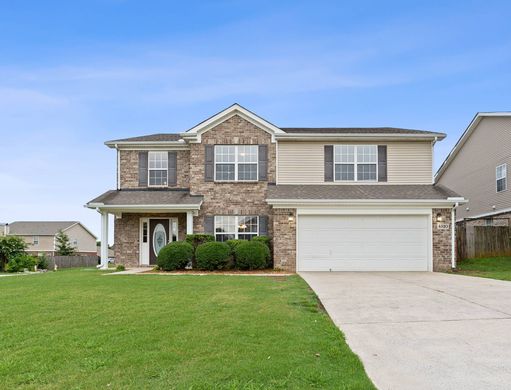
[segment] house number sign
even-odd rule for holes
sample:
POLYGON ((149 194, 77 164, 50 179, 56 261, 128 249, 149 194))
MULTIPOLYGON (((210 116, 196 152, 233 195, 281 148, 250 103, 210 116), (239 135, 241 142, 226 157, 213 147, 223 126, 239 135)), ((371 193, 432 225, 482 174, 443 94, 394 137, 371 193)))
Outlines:
POLYGON ((450 224, 448 223, 437 223, 437 229, 442 230, 448 230, 450 228, 450 224))

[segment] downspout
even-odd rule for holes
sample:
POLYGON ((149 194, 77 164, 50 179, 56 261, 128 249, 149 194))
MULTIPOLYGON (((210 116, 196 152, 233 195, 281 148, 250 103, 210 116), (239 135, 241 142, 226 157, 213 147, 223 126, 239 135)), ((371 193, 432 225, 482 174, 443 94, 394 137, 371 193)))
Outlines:
POLYGON ((451 265, 452 269, 456 269, 456 246, 455 225, 455 210, 459 205, 458 201, 454 206, 451 211, 451 265))
POLYGON ((118 146, 116 143, 115 146, 117 154, 117 190, 121 189, 120 188, 120 155, 119 151, 118 146))

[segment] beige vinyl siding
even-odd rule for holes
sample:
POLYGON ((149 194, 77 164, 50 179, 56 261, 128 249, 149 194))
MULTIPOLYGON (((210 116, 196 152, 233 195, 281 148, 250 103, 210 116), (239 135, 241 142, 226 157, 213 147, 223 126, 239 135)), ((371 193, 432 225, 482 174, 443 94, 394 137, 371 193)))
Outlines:
POLYGON ((97 252, 97 247, 96 238, 93 236, 79 224, 77 224, 64 231, 68 236, 72 245, 75 239, 76 239, 78 243, 76 250, 78 252, 90 252, 94 253, 97 252))
POLYGON ((442 176, 438 179, 438 183, 447 187, 465 197, 469 202, 457 209, 457 220, 511 208, 511 185, 510 181, 511 163, 511 117, 485 117, 479 123, 442 176), (507 162, 507 191, 496 193, 496 167, 507 162))
POLYGON ((33 239, 34 235, 30 235, 28 236, 19 236, 28 244, 27 251, 32 252, 53 252, 54 248, 54 236, 39 236, 39 245, 33 245, 33 239))
MULTIPOLYGON (((362 144, 387 145, 388 181, 380 184, 432 184, 432 144, 428 141, 398 142, 351 142, 347 143, 307 142, 280 142, 278 144, 278 184, 339 184, 335 182, 324 183, 324 145, 341 144, 362 144)), ((354 182, 360 184, 362 182, 354 182)))

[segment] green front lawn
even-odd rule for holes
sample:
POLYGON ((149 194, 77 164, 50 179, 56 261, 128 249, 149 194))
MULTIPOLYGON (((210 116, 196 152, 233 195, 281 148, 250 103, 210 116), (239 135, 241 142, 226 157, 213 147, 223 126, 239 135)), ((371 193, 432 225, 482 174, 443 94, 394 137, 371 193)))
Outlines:
POLYGON ((459 261, 457 265, 458 273, 471 276, 476 276, 496 279, 505 280, 511 280, 511 257, 494 257, 492 258, 486 258, 468 259, 461 261, 459 261))
POLYGON ((129 388, 236 389, 303 388, 374 389, 361 364, 345 343, 342 335, 318 305, 317 300, 304 281, 298 277, 188 276, 135 275, 103 276, 101 271, 79 269, 54 272, 26 277, 0 278, 1 307, 0 314, 0 382, 3 388, 47 388, 114 389, 129 388))

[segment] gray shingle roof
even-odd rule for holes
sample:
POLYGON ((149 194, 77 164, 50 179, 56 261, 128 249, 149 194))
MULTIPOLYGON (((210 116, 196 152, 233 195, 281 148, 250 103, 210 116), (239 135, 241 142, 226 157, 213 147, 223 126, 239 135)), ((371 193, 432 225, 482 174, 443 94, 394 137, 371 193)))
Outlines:
POLYGON ((390 200, 405 199, 412 200, 435 200, 446 199, 449 197, 460 197, 456 193, 442 186, 436 185, 397 185, 386 184, 382 185, 269 185, 268 190, 267 199, 327 200, 361 199, 390 200))
POLYGON ((9 224, 9 235, 39 235, 43 236, 47 235, 52 236, 56 234, 59 230, 63 230, 79 222, 77 221, 16 221, 9 224))
POLYGON ((387 127, 361 128, 340 128, 280 128, 287 133, 294 134, 312 133, 325 134, 422 134, 426 135, 441 134, 445 136, 445 134, 430 131, 410 129, 387 127))
POLYGON ((119 205, 172 205, 176 204, 185 205, 198 205, 202 202, 203 198, 202 196, 190 195, 189 190, 157 189, 152 190, 140 189, 124 189, 122 190, 110 190, 90 201, 89 203, 101 203, 112 206, 119 205))
POLYGON ((159 134, 154 134, 142 136, 130 137, 131 138, 118 139, 105 142, 107 143, 134 142, 169 142, 178 141, 182 139, 179 134, 171 133, 157 133, 159 134))

